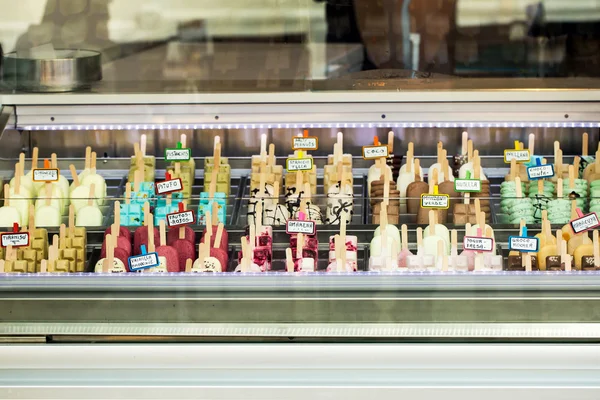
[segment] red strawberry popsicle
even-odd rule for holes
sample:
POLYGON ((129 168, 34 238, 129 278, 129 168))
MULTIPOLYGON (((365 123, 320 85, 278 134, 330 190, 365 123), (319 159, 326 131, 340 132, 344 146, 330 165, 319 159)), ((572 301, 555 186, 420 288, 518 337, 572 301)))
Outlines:
MULTIPOLYGON (((125 266, 128 266, 128 259, 131 255, 131 244, 128 239, 117 235, 118 231, 117 224, 113 224, 109 229, 111 229, 111 237, 113 241, 114 251, 114 257, 122 261, 125 266)), ((101 252, 101 258, 106 258, 106 251, 107 245, 108 235, 107 235, 102 245, 101 252)))
POLYGON ((168 272, 179 272, 185 269, 185 263, 182 269, 180 269, 179 262, 179 254, 175 248, 166 244, 166 228, 165 221, 161 219, 160 222, 160 246, 157 247, 156 251, 159 257, 164 257, 166 261, 166 267, 168 272))
MULTIPOLYGON (((186 226, 174 229, 170 229, 167 233, 167 241, 168 245, 174 246, 174 242, 181 239, 184 239, 188 241, 194 246, 196 241, 196 236, 194 230, 187 225, 186 226), (183 238, 181 231, 183 228, 183 238)), ((182 212, 186 211, 186 206, 184 202, 179 203, 179 208, 178 212, 182 212)))

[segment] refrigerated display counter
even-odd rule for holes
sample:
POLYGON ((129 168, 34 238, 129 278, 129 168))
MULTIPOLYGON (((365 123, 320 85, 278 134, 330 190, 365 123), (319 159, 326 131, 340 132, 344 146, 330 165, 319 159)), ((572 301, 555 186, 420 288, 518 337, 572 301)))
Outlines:
POLYGON ((595 210, 598 206, 600 93, 592 80, 575 89, 561 88, 562 81, 515 81, 515 88, 502 89, 493 81, 424 81, 417 84, 404 81, 337 81, 303 90, 205 93, 117 92, 101 82, 85 94, 1 94, 0 174, 4 184, 2 255, 0 281, 0 341, 9 345, 0 346, 0 393, 6 398, 297 398, 364 397, 373 393, 382 398, 481 398, 598 398, 600 258, 595 210))

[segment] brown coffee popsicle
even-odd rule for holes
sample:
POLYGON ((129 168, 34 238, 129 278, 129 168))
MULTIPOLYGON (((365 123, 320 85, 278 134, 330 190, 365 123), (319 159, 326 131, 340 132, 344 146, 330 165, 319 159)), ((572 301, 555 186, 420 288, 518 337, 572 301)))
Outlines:
POLYGON ((420 163, 419 159, 414 159, 415 177, 415 181, 409 184, 407 188, 407 212, 410 214, 417 214, 420 208, 421 195, 429 192, 429 185, 425 182, 423 180, 419 172, 420 170, 420 163))

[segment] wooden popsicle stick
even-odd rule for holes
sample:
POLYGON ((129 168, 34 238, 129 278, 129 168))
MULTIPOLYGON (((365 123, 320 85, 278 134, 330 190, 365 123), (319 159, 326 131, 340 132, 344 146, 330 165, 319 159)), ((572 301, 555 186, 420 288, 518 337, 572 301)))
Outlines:
POLYGON ((480 162, 479 151, 475 149, 473 157, 474 174, 473 178, 477 180, 481 179, 481 166, 480 162))
POLYGON ((46 182, 45 185, 45 192, 46 194, 45 203, 48 207, 49 206, 51 205, 52 195, 52 185, 50 182, 46 182))
POLYGON ((210 231, 210 235, 212 235, 213 227, 212 212, 210 211, 206 211, 205 216, 206 225, 206 229, 207 235, 210 231))
POLYGON ((68 226, 69 231, 68 233, 69 237, 74 237, 75 235, 75 209, 73 203, 69 205, 68 226))
MULTIPOLYGON (((338 234, 334 236, 334 246, 335 256, 336 262, 341 263, 341 249, 342 245, 340 243, 340 235, 338 234)), ((337 264, 337 270, 340 271, 342 270, 341 265, 337 264)))
POLYGON ((182 148, 187 148, 187 135, 184 133, 180 135, 180 143, 182 144, 182 148))
POLYGON ((524 255, 525 259, 525 269, 527 272, 531 272, 532 270, 532 259, 530 254, 528 253, 524 255))
POLYGON ((442 162, 442 158, 443 144, 441 141, 438 141, 437 146, 437 165, 438 163, 441 167, 442 162))
POLYGON ((272 167, 276 165, 275 149, 275 145, 276 144, 272 143, 270 145, 269 143, 268 154, 268 165, 272 167))
POLYGON ((219 168, 220 170, 221 158, 221 144, 219 141, 214 147, 214 156, 213 161, 214 165, 214 169, 216 169, 218 174, 219 168))
POLYGON ((256 232, 255 227, 254 225, 250 225, 249 229, 250 243, 249 241, 250 249, 252 252, 256 246, 256 232))
POLYGON ((61 224, 59 228, 59 248, 61 249, 65 249, 66 247, 66 228, 65 224, 61 224))
POLYGON ((534 148, 535 150, 535 135, 534 133, 530 133, 529 135, 529 139, 528 148, 531 156, 533 156, 535 153, 534 148))
POLYGON ((14 191, 16 195, 19 195, 20 193, 21 177, 20 171, 20 167, 19 163, 16 163, 15 166, 15 182, 14 191))
POLYGON ((389 131, 388 134, 388 152, 390 155, 393 154, 394 146, 394 133, 393 131, 389 131))
POLYGON ((473 141, 469 139, 467 142, 467 156, 468 162, 472 162, 473 154, 473 141))
POLYGON ((81 185, 74 165, 72 164, 71 163, 69 167, 74 185, 75 188, 81 185))
POLYGON ((125 189, 125 204, 128 205, 130 204, 131 198, 131 185, 128 183, 127 182, 125 189))
POLYGON ((417 239, 417 255, 421 256, 422 254, 423 256, 423 229, 420 227, 418 227, 416 231, 417 239))
POLYGON ((147 152, 147 136, 146 134, 142 134, 140 140, 140 146, 141 156, 144 157, 146 156, 147 152))
POLYGON ((189 259, 189 257, 186 261, 185 270, 186 273, 191 273, 192 271, 193 263, 192 259, 189 259))
POLYGON ((437 213, 433 210, 430 210, 429 213, 429 224, 430 232, 429 232, 431 236, 435 236, 436 232, 435 231, 435 213, 437 213))
POLYGON ((38 162, 39 150, 37 146, 33 148, 32 157, 32 170, 38 168, 38 162))
POLYGON ((90 186, 88 201, 88 206, 92 206, 94 205, 95 195, 95 183, 92 183, 90 186))
POLYGON ((515 176, 516 192, 517 198, 522 198, 523 196, 523 194, 521 184, 521 180, 519 176, 517 176, 516 178, 515 176))
POLYGON ((408 146, 407 156, 406 167, 406 172, 410 173, 413 172, 412 167, 413 169, 414 155, 414 143, 409 141, 408 146))
POLYGON ((90 169, 91 155, 92 148, 89 146, 86 147, 85 156, 85 163, 84 165, 85 169, 89 170, 90 169))
POLYGON ((382 202, 380 209, 380 227, 381 235, 383 236, 387 228, 388 222, 387 204, 383 203, 382 202))
POLYGON ((154 218, 153 214, 149 213, 148 213, 146 218, 146 222, 148 237, 148 252, 154 252, 156 248, 156 247, 154 239, 154 218))
POLYGON ((58 168, 57 154, 52 152, 51 156, 51 168, 55 169, 59 169, 58 168))
POLYGON ((569 187, 570 189, 574 189, 575 187, 575 172, 573 164, 568 166, 569 182, 569 187))
POLYGON ((561 177, 564 171, 563 162, 563 155, 562 150, 558 149, 556 157, 557 157, 556 164, 556 174, 561 177))
POLYGON ((467 236, 471 235, 471 225, 470 223, 466 223, 465 226, 465 236, 467 236))
POLYGON ((217 225, 219 221, 218 214, 218 203, 215 201, 213 201, 212 206, 212 216, 211 221, 212 219, 212 225, 217 225))
POLYGON ((25 155, 22 151, 19 155, 19 162, 21 170, 21 176, 24 176, 25 174, 25 155))
POLYGON ((140 191, 141 183, 143 178, 142 176, 142 172, 138 169, 134 172, 134 190, 136 193, 140 191))
POLYGON ((29 207, 28 214, 28 228, 30 236, 30 238, 33 238, 36 227, 35 220, 35 207, 32 203, 29 207))
POLYGON ((515 158, 513 158, 512 160, 511 158, 510 171, 510 181, 514 181, 517 175, 517 163, 515 158))
POLYGON ((4 186, 4 205, 6 206, 10 206, 10 187, 8 183, 7 182, 4 186))
POLYGON ((216 192, 217 180, 217 172, 218 172, 216 168, 213 168, 213 170, 211 173, 211 181, 209 187, 209 199, 213 200, 216 192))
POLYGON ((258 236, 262 233, 263 209, 261 201, 256 204, 256 215, 255 222, 258 236))
POLYGON ((561 262, 564 263, 566 273, 572 270, 571 260, 571 256, 567 253, 567 241, 563 241, 562 244, 560 251, 561 253, 561 262))
POLYGON ((216 233, 213 247, 216 248, 218 248, 221 242, 224 229, 224 225, 223 223, 219 223, 217 228, 217 232, 216 233))
POLYGON ((467 143, 468 141, 468 133, 467 131, 463 131, 462 133, 461 150, 461 155, 467 155, 468 147, 467 143))
POLYGON ((291 248, 287 248, 286 251, 286 269, 288 273, 290 273, 294 272, 294 265, 292 257, 292 252, 291 248))
POLYGON ((97 158, 96 160, 97 155, 96 152, 92 152, 91 157, 91 173, 94 174, 96 173, 96 169, 97 163, 96 165, 97 158))
MULTIPOLYGON (((415 181, 422 181, 423 179, 423 178, 420 173, 421 169, 420 168, 420 160, 418 159, 414 159, 414 169, 415 181)), ((410 172, 409 170, 408 172, 410 172)), ((408 168, 407 169, 408 171, 408 168)))
POLYGON ((457 238, 457 231, 458 230, 454 229, 452 230, 451 231, 451 255, 452 257, 456 257, 458 255, 457 238))
POLYGON ((167 241, 166 240, 166 229, 165 222, 162 218, 159 222, 160 229, 159 227, 160 233, 160 246, 166 246, 167 241))
POLYGON ((114 223, 117 227, 117 235, 118 233, 121 225, 120 214, 120 203, 118 200, 114 202, 114 223))
POLYGON ((103 262, 103 272, 105 273, 109 273, 111 268, 112 268, 114 260, 114 254, 113 235, 109 233, 106 237, 106 257, 103 262))
POLYGON ((557 181, 556 189, 557 193, 557 199, 562 199, 563 197, 563 180, 562 178, 558 178, 557 181))
POLYGON ((582 136, 582 156, 588 156, 589 137, 588 133, 586 132, 584 132, 582 136))
POLYGON ((402 248, 402 250, 407 250, 408 248, 408 236, 407 225, 405 224, 404 223, 401 227, 402 248))

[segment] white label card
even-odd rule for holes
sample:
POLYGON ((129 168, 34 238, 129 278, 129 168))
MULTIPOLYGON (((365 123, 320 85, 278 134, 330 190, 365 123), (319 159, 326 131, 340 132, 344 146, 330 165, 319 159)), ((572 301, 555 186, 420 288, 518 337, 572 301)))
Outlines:
POLYGON ((182 180, 179 178, 170 180, 167 181, 157 182, 155 186, 156 194, 160 195, 183 190, 182 180))
POLYGON ((174 227, 192 224, 196 223, 195 222, 195 216, 193 210, 187 210, 187 211, 176 213, 169 214, 165 217, 167 217, 167 225, 170 227, 174 227))
POLYGON ((312 170, 313 166, 313 158, 288 158, 286 164, 286 168, 288 172, 303 171, 307 171, 312 170))
POLYGON ((188 148, 183 148, 179 149, 175 148, 168 148, 170 149, 165 149, 165 160, 168 161, 186 161, 190 159, 191 157, 191 150, 188 148))
POLYGON ((449 195, 431 195, 425 194, 421 196, 421 208, 427 208, 448 209, 449 207, 449 195))
POLYGON ((513 236, 509 236, 509 250, 513 250, 521 252, 537 252, 539 245, 539 239, 535 237, 513 236))
POLYGON ((578 234, 593 228, 599 225, 600 223, 596 214, 597 213, 592 213, 586 215, 582 217, 571 221, 571 226, 574 232, 574 233, 578 234))
POLYGON ((455 179, 454 184, 455 182, 455 191, 460 192, 481 192, 482 189, 481 184, 481 180, 465 179, 455 179))
POLYGON ((463 246, 464 250, 469 250, 481 252, 490 252, 494 250, 494 241, 492 238, 480 237, 465 236, 464 239, 463 246))
POLYGON ((367 160, 374 159, 376 159, 384 157, 388 157, 389 153, 389 150, 387 145, 381 145, 379 146, 365 146, 361 149, 363 149, 363 158, 367 160))
POLYGON ((314 235, 316 230, 316 225, 314 221, 290 220, 288 220, 286 224, 286 233, 291 234, 296 234, 300 233, 310 235, 314 235))
POLYGON ((535 166, 527 168, 527 173, 530 179, 539 179, 550 178, 554 176, 554 168, 552 164, 546 164, 548 165, 535 166))
POLYGON ((318 141, 317 137, 292 137, 292 150, 318 150, 318 141))
POLYGON ((33 171, 33 175, 32 180, 38 182, 43 181, 47 182, 58 181, 59 179, 59 170, 57 169, 34 169, 33 171))
POLYGON ((130 271, 136 271, 149 268, 155 267, 160 265, 158 254, 155 252, 144 254, 143 255, 133 256, 128 258, 129 266, 130 271))
POLYGON ((528 149, 522 150, 511 149, 509 150, 505 150, 504 153, 504 159, 505 163, 509 163, 514 159, 518 162, 529 162, 530 160, 530 154, 528 149))
POLYGON ((1 246, 4 247, 12 246, 15 247, 23 247, 29 245, 29 232, 16 232, 14 233, 5 233, 0 236, 1 240, 1 246))

